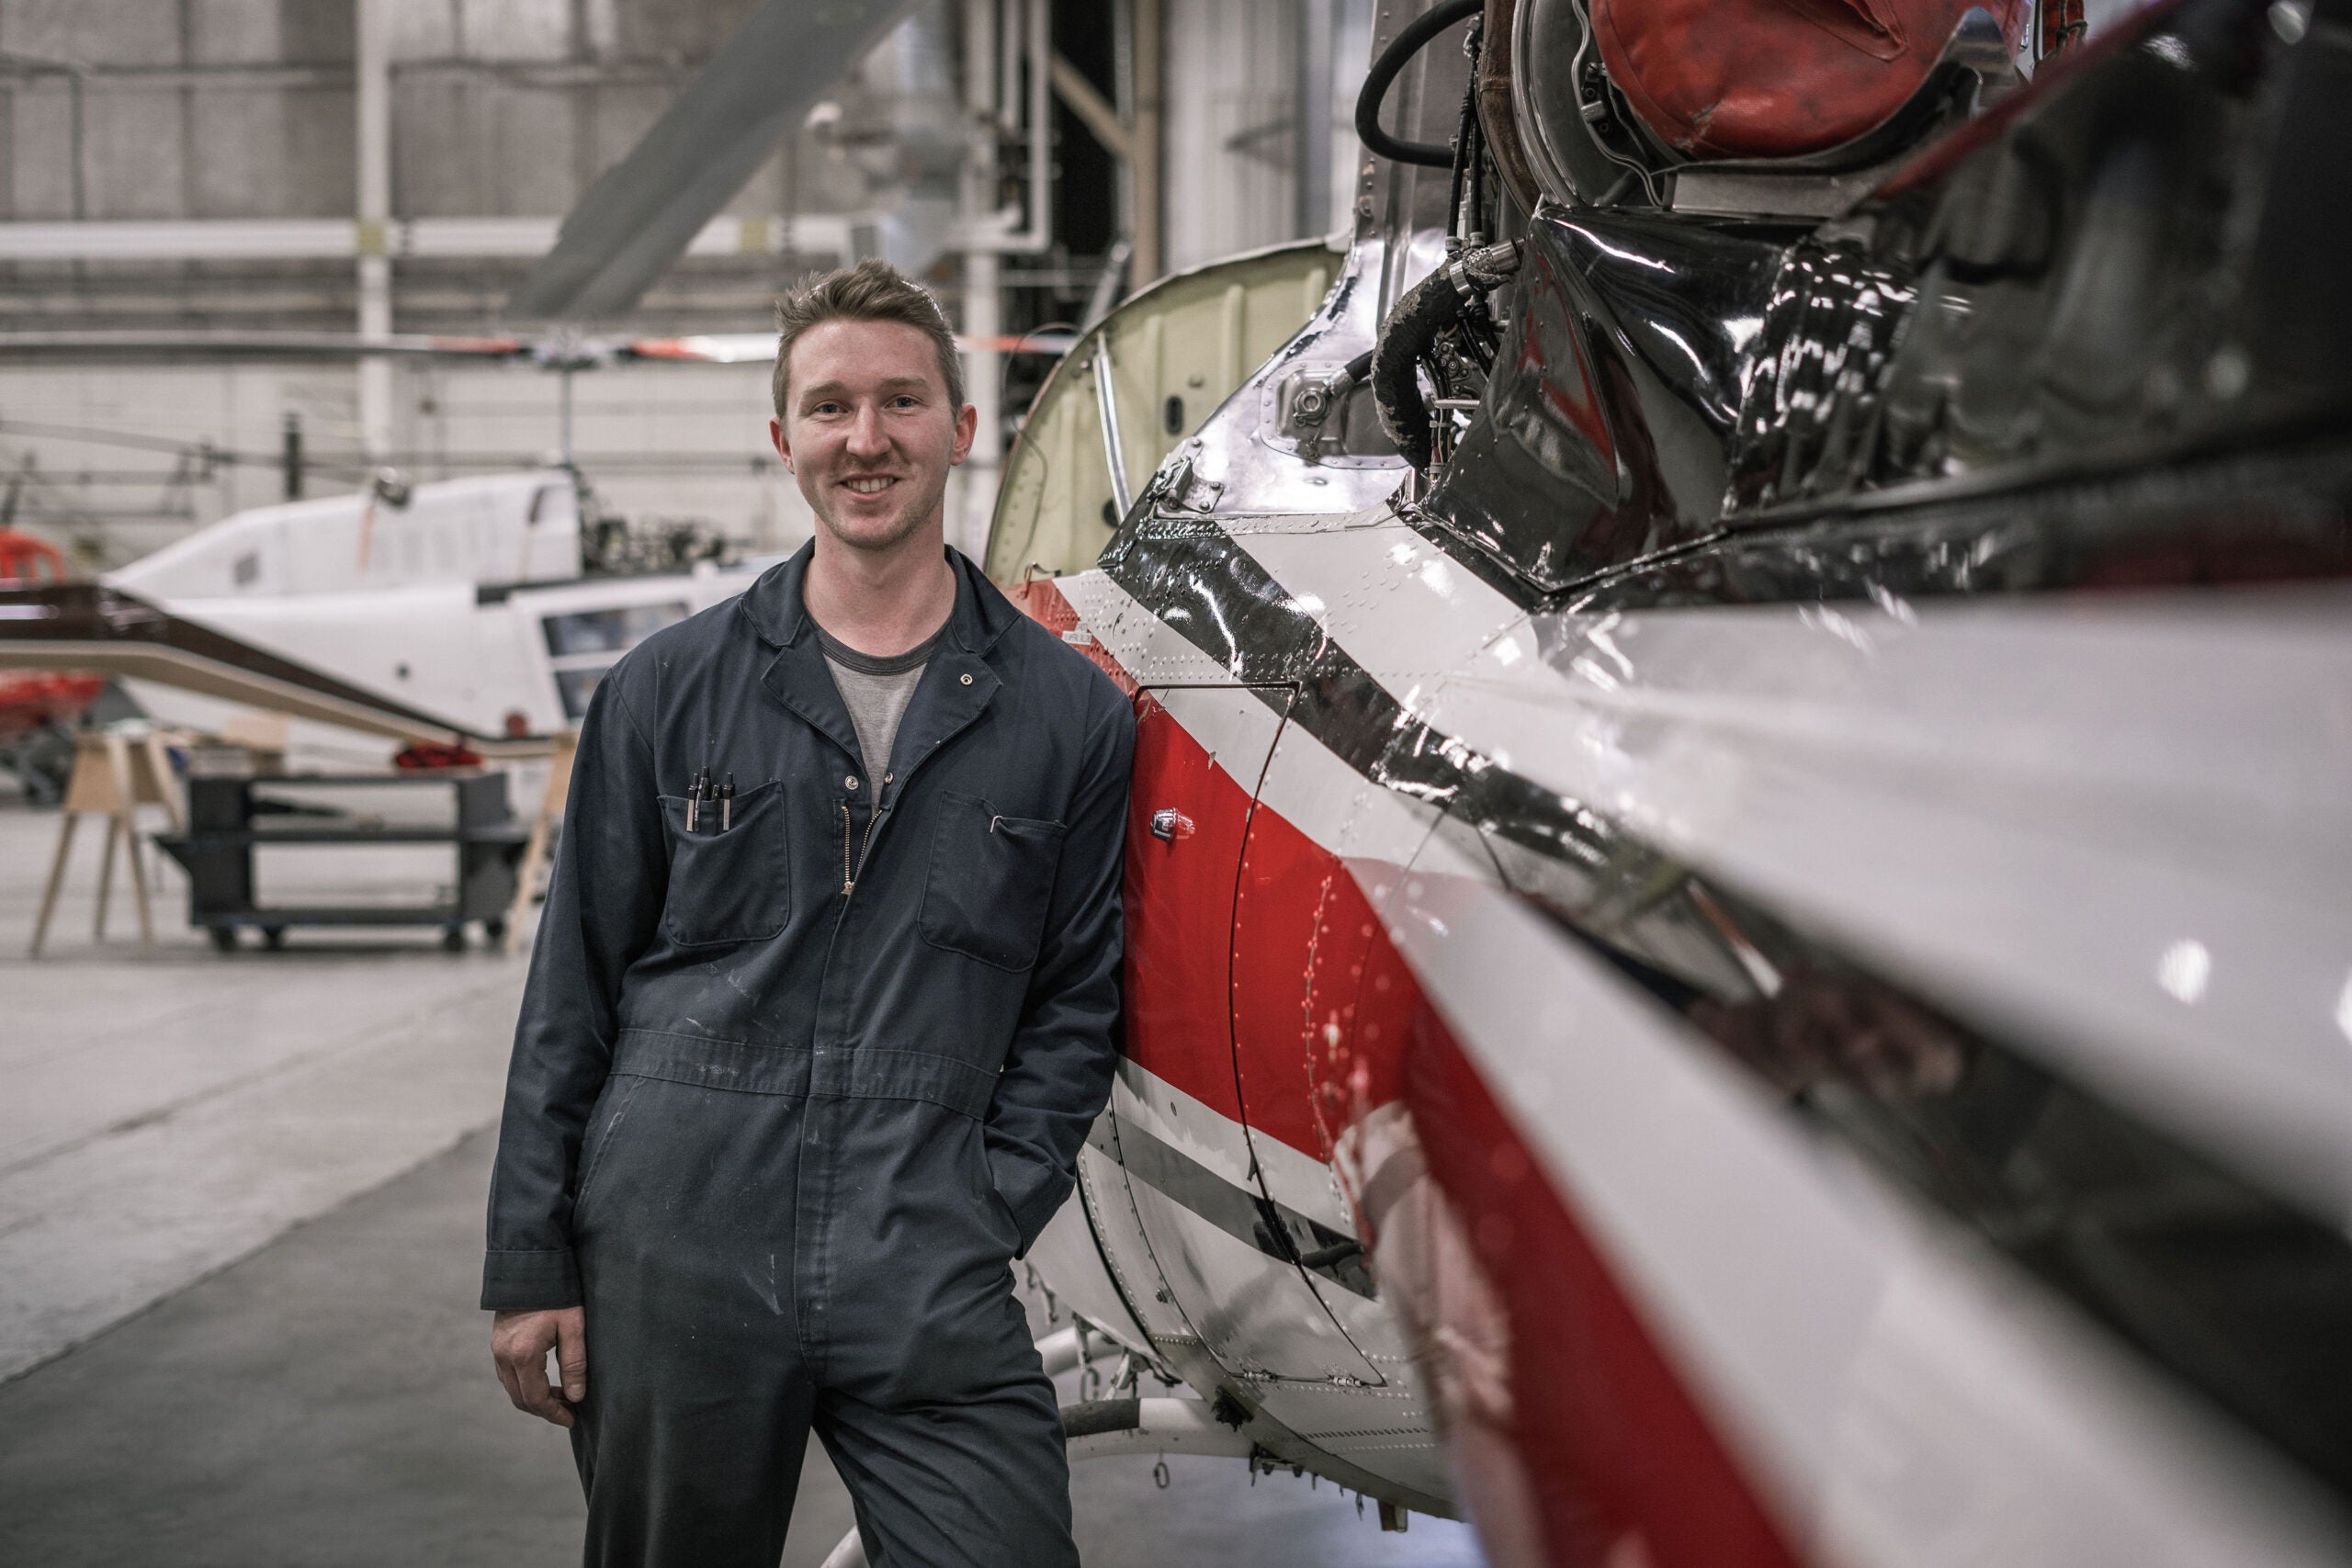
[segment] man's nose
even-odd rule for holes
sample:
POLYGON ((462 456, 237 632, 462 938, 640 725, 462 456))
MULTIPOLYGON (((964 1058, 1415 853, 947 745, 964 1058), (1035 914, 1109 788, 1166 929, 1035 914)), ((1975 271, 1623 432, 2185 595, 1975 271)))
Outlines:
POLYGON ((849 432, 848 447, 851 453, 857 456, 882 456, 888 451, 889 442, 879 410, 872 405, 864 405, 857 410, 849 432))

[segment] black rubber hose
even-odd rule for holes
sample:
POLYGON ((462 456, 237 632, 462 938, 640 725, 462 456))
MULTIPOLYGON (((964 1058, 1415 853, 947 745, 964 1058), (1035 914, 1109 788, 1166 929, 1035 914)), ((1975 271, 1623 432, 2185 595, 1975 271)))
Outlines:
POLYGON ((1102 1434, 1135 1431, 1140 1425, 1140 1402, 1136 1397, 1096 1400, 1062 1406, 1060 1413, 1065 1440, 1102 1434))
POLYGON ((1433 350, 1440 333, 1464 321, 1472 298, 1482 299, 1518 269, 1521 245, 1515 240, 1464 253, 1432 272, 1402 297, 1386 320, 1374 351, 1370 379, 1383 428, 1415 468, 1427 469, 1433 457, 1432 423, 1418 381, 1417 366, 1433 350))
POLYGON ((1447 0, 1419 17, 1397 34, 1371 67, 1356 103, 1354 123, 1359 138, 1370 152, 1396 162, 1435 167, 1450 167, 1454 160, 1454 150, 1440 144, 1405 141, 1390 136, 1379 124, 1379 113, 1393 80, 1419 51, 1445 29, 1481 13, 1486 0, 1447 0))
POLYGON ((1433 455, 1432 424, 1417 379, 1417 367, 1442 331, 1458 321, 1463 309, 1462 294, 1442 266, 1408 291, 1390 313, 1376 345, 1371 370, 1371 382, 1383 427, 1413 468, 1426 471, 1433 455))
POLYGON ((1355 387, 1365 382, 1374 357, 1375 350, 1367 349, 1346 364, 1326 385, 1334 409, 1343 404, 1355 387))

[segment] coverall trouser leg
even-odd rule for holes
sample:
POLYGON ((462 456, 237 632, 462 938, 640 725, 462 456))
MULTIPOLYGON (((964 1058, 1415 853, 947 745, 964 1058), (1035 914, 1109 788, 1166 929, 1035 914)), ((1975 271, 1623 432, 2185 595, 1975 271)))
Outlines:
POLYGON ((907 1410, 881 1410, 838 1393, 809 1397, 804 1379, 748 1379, 724 1400, 673 1401, 650 1393, 634 1375, 606 1376, 612 1395, 596 1389, 573 1432, 574 1451, 591 1511, 584 1562, 592 1568, 642 1564, 775 1568, 785 1544, 812 1425, 851 1494, 859 1529, 875 1568, 1002 1568, 1075 1564, 1058 1425, 1042 1432, 1035 1401, 1023 1398, 907 1410))
MULTIPOLYGON (((812 1427, 849 1488, 875 1568, 1077 1568, 1058 1413, 1000 1252, 967 1256, 898 1158, 940 1167, 940 1150, 977 1163, 978 1137, 956 1114, 910 1129, 905 1107, 742 1092, 652 1078, 617 1076, 591 1119, 575 1224, 588 1333, 587 1395, 571 1436, 589 1508, 588 1568, 775 1568, 782 1550, 812 1427), (858 1190, 886 1192, 898 1246, 881 1247, 858 1190), (848 1142, 842 1166, 808 1155, 848 1142)), ((976 1178, 951 1161, 958 1190, 976 1178)))

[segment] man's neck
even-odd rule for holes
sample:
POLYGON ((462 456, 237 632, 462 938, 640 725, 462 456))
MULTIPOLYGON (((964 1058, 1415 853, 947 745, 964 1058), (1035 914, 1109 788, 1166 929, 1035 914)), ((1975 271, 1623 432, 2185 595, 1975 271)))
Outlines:
POLYGON ((862 653, 887 658, 917 647, 939 629, 953 610, 956 592, 956 572, 946 558, 940 527, 919 528, 899 547, 888 551, 860 551, 831 536, 820 524, 802 586, 806 611, 835 639, 862 653))

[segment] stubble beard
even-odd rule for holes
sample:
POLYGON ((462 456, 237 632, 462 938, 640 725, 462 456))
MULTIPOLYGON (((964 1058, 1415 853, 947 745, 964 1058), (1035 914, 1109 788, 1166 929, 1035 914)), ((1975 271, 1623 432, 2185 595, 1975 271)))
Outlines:
MULTIPOLYGON (((895 514, 884 519, 846 522, 836 514, 829 497, 827 504, 811 507, 826 530, 838 543, 859 552, 888 554, 899 548, 922 529, 931 517, 943 511, 947 474, 942 472, 918 493, 911 495, 895 514)), ((908 480, 901 485, 911 486, 915 481, 908 480)))

